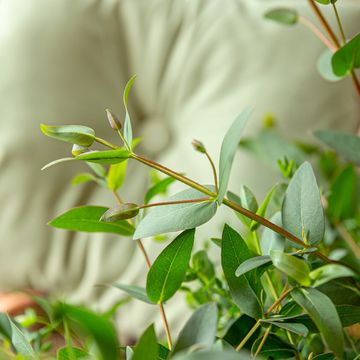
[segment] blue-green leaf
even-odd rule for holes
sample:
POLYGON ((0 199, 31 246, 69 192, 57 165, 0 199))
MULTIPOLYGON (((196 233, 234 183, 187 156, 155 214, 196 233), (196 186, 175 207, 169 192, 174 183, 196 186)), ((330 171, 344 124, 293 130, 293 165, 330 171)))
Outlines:
MULTIPOLYGON (((285 245, 285 238, 279 234, 270 229, 266 227, 265 227, 262 234, 260 244, 261 250, 263 255, 269 255, 271 250, 283 250, 285 245)), ((270 220, 273 223, 281 227, 282 227, 281 214, 280 212, 276 212, 270 220)))
POLYGON ((219 192, 217 202, 221 204, 226 193, 231 171, 232 165, 234 159, 235 153, 239 143, 241 135, 250 116, 253 110, 249 109, 246 109, 237 117, 229 129, 224 138, 222 143, 220 155, 219 168, 219 192))
POLYGON ((117 283, 113 284, 114 287, 124 291, 125 292, 132 297, 136 299, 149 304, 153 304, 148 297, 146 291, 146 289, 138 286, 132 285, 122 284, 120 283, 117 283))
POLYGON ((273 9, 269 11, 265 14, 265 18, 275 21, 282 24, 289 25, 293 25, 297 24, 298 20, 298 15, 296 11, 292 9, 286 8, 276 8, 278 9, 273 9))
POLYGON ((285 195, 282 207, 282 221, 284 228, 308 244, 315 245, 319 244, 323 239, 325 228, 325 223, 322 205, 320 199, 320 195, 315 176, 311 166, 307 161, 300 166, 291 180, 285 195))
MULTIPOLYGON (((148 237, 160 234, 190 229, 194 228, 209 221, 215 214, 217 209, 217 205, 215 201, 203 201, 201 202, 187 203, 154 207, 149 212, 139 224, 134 235, 134 240, 145 237, 148 237)), ((177 201, 195 199, 202 199, 206 196, 202 193, 193 189, 188 189, 171 196, 167 201, 177 201)), ((211 191, 215 189, 211 186, 207 186, 211 191)))
POLYGON ((176 353, 189 348, 194 347, 199 347, 203 348, 210 347, 214 342, 217 330, 218 311, 215 303, 210 303, 202 306, 195 311, 185 325, 181 331, 179 335, 173 352, 176 353))
POLYGON ((333 149, 346 159, 360 166, 360 137, 354 134, 346 133, 337 131, 323 130, 316 130, 314 133, 315 136, 327 145, 333 149))
POLYGON ((352 271, 348 268, 342 265, 336 264, 327 264, 325 265, 320 267, 310 272, 309 276, 313 282, 312 286, 315 287, 319 286, 327 282, 337 278, 346 277, 351 277, 355 275, 353 271, 352 271))
POLYGON ((125 117, 124 126, 124 130, 123 132, 124 138, 127 144, 125 144, 130 151, 132 148, 133 137, 131 121, 127 106, 129 93, 137 75, 133 75, 126 84, 123 95, 123 102, 125 109, 126 114, 125 117))
POLYGON ((321 333, 329 348, 334 352, 338 359, 344 359, 344 339, 341 321, 334 305, 326 295, 316 289, 310 288, 304 289, 300 288, 292 290, 291 295, 296 302, 306 311, 321 333))
POLYGON ((340 77, 336 75, 335 74, 332 67, 332 59, 333 53, 330 49, 326 49, 319 58, 317 62, 317 68, 321 76, 328 81, 335 82, 340 80, 344 77, 340 77))

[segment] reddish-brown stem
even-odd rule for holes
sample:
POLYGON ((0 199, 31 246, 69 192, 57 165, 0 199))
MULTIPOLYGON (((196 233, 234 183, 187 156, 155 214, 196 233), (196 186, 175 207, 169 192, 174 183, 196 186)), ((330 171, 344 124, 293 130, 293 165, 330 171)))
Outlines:
POLYGON ((187 200, 173 201, 163 202, 153 203, 141 205, 140 204, 139 209, 142 209, 152 207, 167 205, 173 205, 191 203, 196 203, 203 202, 211 200, 211 198, 207 197, 206 198, 192 199, 187 200))

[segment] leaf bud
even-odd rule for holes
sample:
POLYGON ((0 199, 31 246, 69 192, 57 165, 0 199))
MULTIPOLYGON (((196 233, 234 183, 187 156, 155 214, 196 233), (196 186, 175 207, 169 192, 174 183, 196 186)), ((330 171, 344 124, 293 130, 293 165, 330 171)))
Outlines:
POLYGON ((89 148, 87 147, 82 146, 75 144, 74 144, 72 148, 72 154, 73 156, 77 156, 86 152, 89 152, 89 148))
POLYGON ((109 209, 101 216, 100 221, 107 222, 114 222, 116 221, 129 219, 135 217, 139 212, 139 208, 137 204, 131 203, 124 203, 126 204, 121 204, 109 209))
POLYGON ((206 149, 203 143, 197 140, 193 140, 192 143, 193 146, 195 150, 202 153, 206 153, 206 149))
POLYGON ((112 129, 116 131, 120 131, 122 129, 122 125, 120 121, 114 113, 113 113, 108 109, 106 109, 106 112, 108 120, 112 129))

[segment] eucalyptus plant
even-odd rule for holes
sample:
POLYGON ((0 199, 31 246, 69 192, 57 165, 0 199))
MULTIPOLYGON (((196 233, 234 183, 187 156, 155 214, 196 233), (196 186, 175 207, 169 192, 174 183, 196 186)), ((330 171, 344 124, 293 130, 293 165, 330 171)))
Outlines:
MULTIPOLYGON (((81 125, 41 125, 41 131, 47 136, 73 145, 71 155, 45 165, 43 169, 65 162, 84 162, 90 170, 75 177, 73 184, 92 182, 109 190, 114 196, 114 207, 88 205, 70 209, 49 222, 53 227, 74 231, 110 233, 134 239, 148 268, 146 284, 142 287, 131 284, 112 284, 133 298, 159 308, 159 315, 163 321, 165 338, 155 333, 154 324, 143 330, 135 346, 120 346, 112 321, 113 313, 128 300, 121 301, 104 314, 97 314, 86 308, 35 298, 42 310, 41 314, 31 311, 14 318, 0 313, 0 332, 4 340, 0 355, 5 358, 32 359, 47 358, 51 347, 50 334, 59 333, 66 341, 56 354, 57 359, 111 359, 153 360, 162 359, 189 360, 248 359, 254 357, 272 359, 355 359, 359 357, 360 287, 359 281, 360 267, 360 216, 358 199, 360 155, 360 138, 352 134, 319 129, 313 135, 327 147, 285 142, 273 125, 273 120, 267 117, 263 131, 254 139, 241 136, 253 111, 245 108, 235 119, 222 141, 219 162, 216 166, 206 146, 199 139, 193 142, 194 150, 202 154, 208 163, 213 175, 208 184, 201 184, 180 172, 141 155, 135 150, 139 140, 134 136, 127 104, 130 90, 136 78, 132 77, 126 85, 123 96, 125 119, 123 123, 109 110, 105 110, 111 129, 119 134, 119 143, 113 143, 97 136, 94 129, 81 125), (282 181, 272 187, 260 203, 248 185, 243 185, 234 191, 228 189, 234 159, 239 146, 270 162, 282 175, 282 181), (129 161, 136 161, 152 170, 152 182, 141 204, 123 202, 121 191, 129 161), (232 209, 239 222, 235 225, 224 224, 221 238, 208 237, 208 241, 197 251, 193 252, 197 228, 212 219, 224 206, 232 209), (175 340, 167 320, 165 304, 178 292, 183 292, 193 312, 175 340), (168 243, 151 264, 143 238, 164 236, 168 243), (176 181, 183 183, 186 189, 161 201, 154 201, 155 197, 166 196, 168 188, 176 181), (221 266, 216 266, 207 251, 210 247, 217 248, 221 266), (42 324, 41 329, 31 330, 33 324, 42 324)), ((338 78, 349 74, 357 88, 355 69, 359 67, 360 44, 357 35, 347 43, 334 0, 316 1, 334 8, 343 40, 341 45, 315 2, 308 0, 330 37, 330 41, 314 25, 291 9, 275 9, 266 14, 267 18, 286 24, 303 23, 312 29, 333 52, 320 67, 338 78)))

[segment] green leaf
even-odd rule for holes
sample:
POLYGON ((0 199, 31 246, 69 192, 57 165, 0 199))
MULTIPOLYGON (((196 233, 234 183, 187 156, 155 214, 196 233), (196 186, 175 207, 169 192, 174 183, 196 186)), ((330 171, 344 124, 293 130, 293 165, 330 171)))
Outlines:
POLYGON ((329 264, 322 266, 310 272, 309 276, 313 281, 313 282, 312 286, 315 287, 319 286, 329 281, 333 280, 337 278, 346 277, 351 277, 355 275, 351 270, 344 266, 337 264, 329 264))
MULTIPOLYGON (((209 221, 215 214, 217 209, 217 205, 215 201, 202 201, 204 202, 187 203, 154 207, 149 212, 139 224, 134 235, 134 240, 141 238, 152 236, 165 233, 185 230, 194 228, 209 221)), ((201 199, 205 197, 204 194, 194 189, 188 189, 171 196, 167 201, 177 201, 195 199, 201 199)), ((211 190, 215 189, 211 186, 207 186, 211 190)))
POLYGON ((270 319, 262 320, 262 322, 270 323, 271 324, 275 326, 289 331, 299 335, 305 337, 308 335, 309 331, 306 326, 300 323, 295 323, 279 321, 275 318, 276 319, 270 319))
POLYGON ((217 306, 213 303, 209 303, 200 307, 194 312, 181 331, 173 351, 174 354, 186 349, 194 347, 198 348, 199 347, 203 348, 210 347, 214 342, 217 330, 218 313, 217 306))
MULTIPOLYGON (((250 189, 246 186, 244 185, 240 187, 240 192, 239 196, 238 196, 230 191, 227 192, 227 195, 230 201, 231 201, 242 207, 247 209, 255 213, 258 209, 258 204, 256 199, 254 195, 250 189)), ((252 220, 236 211, 234 211, 235 214, 249 229, 252 222, 252 220)))
POLYGON ((308 244, 315 245, 319 244, 323 239, 325 228, 325 224, 323 210, 320 198, 320 194, 311 165, 307 161, 300 166, 291 180, 285 195, 282 207, 282 221, 284 228, 308 244))
POLYGON ((95 138, 95 134, 94 130, 88 127, 79 125, 71 125, 55 126, 40 124, 40 130, 47 136, 59 140, 86 147, 91 146, 93 143, 95 138))
POLYGON ((317 2, 321 4, 325 4, 326 5, 331 3, 333 1, 329 0, 314 0, 317 2))
POLYGON ((143 302, 150 304, 154 304, 148 297, 146 291, 146 289, 138 286, 133 285, 129 285, 118 283, 114 283, 113 286, 119 289, 124 291, 132 297, 143 302))
POLYGON ((70 347, 63 347, 58 350, 57 355, 57 360, 75 360, 80 359, 84 360, 89 359, 89 354, 83 350, 79 348, 74 347, 68 348, 70 347))
POLYGON ((335 74, 332 67, 332 59, 333 53, 330 49, 326 49, 321 55, 318 60, 317 63, 317 67, 318 71, 322 77, 326 80, 333 82, 339 81, 340 80, 344 78, 336 75, 335 74))
POLYGON ((217 200, 219 204, 221 204, 226 193, 231 171, 232 165, 234 158, 236 150, 240 141, 240 137, 247 122, 252 112, 252 109, 246 109, 236 118, 231 126, 227 132, 223 140, 220 153, 219 168, 219 191, 217 200))
POLYGON ((97 182, 98 182, 98 179, 93 175, 89 173, 80 173, 73 178, 71 182, 72 185, 77 185, 87 183, 92 181, 97 182))
POLYGON ((134 350, 131 360, 158 360, 159 347, 157 343, 156 335, 155 333, 154 326, 152 323, 146 330, 140 338, 134 350))
POLYGON ((250 271, 262 266, 267 265, 272 263, 271 257, 266 255, 264 256, 256 256, 244 261, 236 270, 235 274, 236 276, 240 276, 245 274, 250 271))
POLYGON ((127 144, 128 150, 131 150, 132 148, 133 137, 131 121, 127 106, 129 93, 137 75, 133 75, 129 80, 126 85, 123 94, 123 103, 125 108, 126 116, 125 114, 124 128, 123 132, 124 138, 127 144))
POLYGON ((74 306, 62 303, 60 303, 57 308, 57 313, 66 319, 69 320, 78 326, 90 336, 93 338, 102 356, 103 360, 119 360, 119 344, 115 329, 110 321, 104 317, 93 312, 86 308, 74 306))
POLYGON ((335 179, 331 187, 330 191, 330 195, 328 198, 328 205, 327 212, 331 219, 337 222, 353 217, 356 212, 357 208, 357 176, 354 168, 352 165, 348 165, 335 179))
POLYGON ((4 335, 10 342, 16 353, 23 355, 28 359, 38 359, 30 343, 27 339, 25 335, 20 329, 12 320, 8 315, 4 313, 0 313, 0 333, 4 335))
MULTIPOLYGON (((261 250, 263 255, 269 255, 271 250, 278 250, 282 251, 284 250, 285 242, 285 238, 279 234, 270 229, 266 227, 265 227, 262 234, 260 244, 261 250)), ((281 214, 281 212, 276 212, 270 220, 273 223, 281 227, 282 227, 281 214)))
POLYGON ((164 194, 168 188, 175 180, 175 179, 171 177, 168 177, 162 180, 161 180, 150 188, 147 192, 145 196, 144 203, 147 204, 156 196, 160 194, 164 194))
POLYGON ((262 317, 262 306, 256 290, 256 286, 255 282, 260 279, 256 279, 256 273, 254 270, 246 274, 239 277, 235 276, 235 272, 242 263, 253 256, 242 237, 234 230, 230 226, 226 225, 224 226, 221 244, 221 258, 222 266, 226 280, 229 286, 232 297, 235 303, 242 312, 257 319, 262 317))
POLYGON ((329 348, 332 350, 339 359, 344 359, 344 339, 341 321, 334 305, 326 295, 315 289, 311 288, 303 289, 300 288, 292 290, 291 295, 296 302, 305 310, 316 325, 320 331, 329 348))
POLYGON ((315 136, 327 145, 333 149, 346 159, 360 166, 360 137, 353 134, 340 132, 336 131, 322 130, 316 130, 314 133, 315 136))
POLYGON ((302 285, 307 286, 311 285, 310 275, 310 269, 306 262, 306 261, 300 259, 296 257, 282 252, 278 250, 273 250, 269 253, 271 258, 274 266, 282 272, 289 276, 302 285))
POLYGON ((269 11, 265 14, 265 18, 275 21, 282 24, 289 25, 293 25, 297 24, 298 20, 298 15, 296 11, 292 9, 286 8, 278 8, 269 11))
POLYGON ((335 75, 340 76, 344 76, 352 72, 352 70, 360 67, 360 33, 355 36, 348 42, 342 47, 336 51, 332 58, 332 65, 335 75))
POLYGON ((74 160, 81 160, 103 164, 115 164, 120 163, 125 161, 129 158, 131 154, 128 150, 124 149, 120 149, 116 150, 96 151, 92 151, 85 153, 84 153, 74 158, 74 160))
POLYGON ((195 229, 191 229, 183 232, 179 235, 162 251, 153 264, 148 272, 146 288, 147 294, 150 300, 155 303, 161 303, 172 297, 180 287, 185 277, 188 267, 194 242, 195 229))
POLYGON ((75 231, 92 232, 100 232, 113 233, 127 236, 131 236, 134 232, 134 227, 125 221, 119 221, 110 223, 100 222, 100 218, 108 208, 99 206, 81 206, 70 210, 50 221, 48 225, 58 228, 75 231))
POLYGON ((126 160, 120 163, 111 165, 108 172, 107 179, 107 183, 110 190, 117 191, 123 185, 125 178, 128 161, 126 160))
MULTIPOLYGON (((277 185, 276 185, 271 188, 271 189, 267 194, 264 200, 257 210, 256 213, 258 215, 262 217, 264 217, 270 201, 273 194, 277 187, 277 185)), ((259 226, 260 224, 256 221, 252 220, 250 225, 250 229, 251 231, 255 231, 259 226)))

